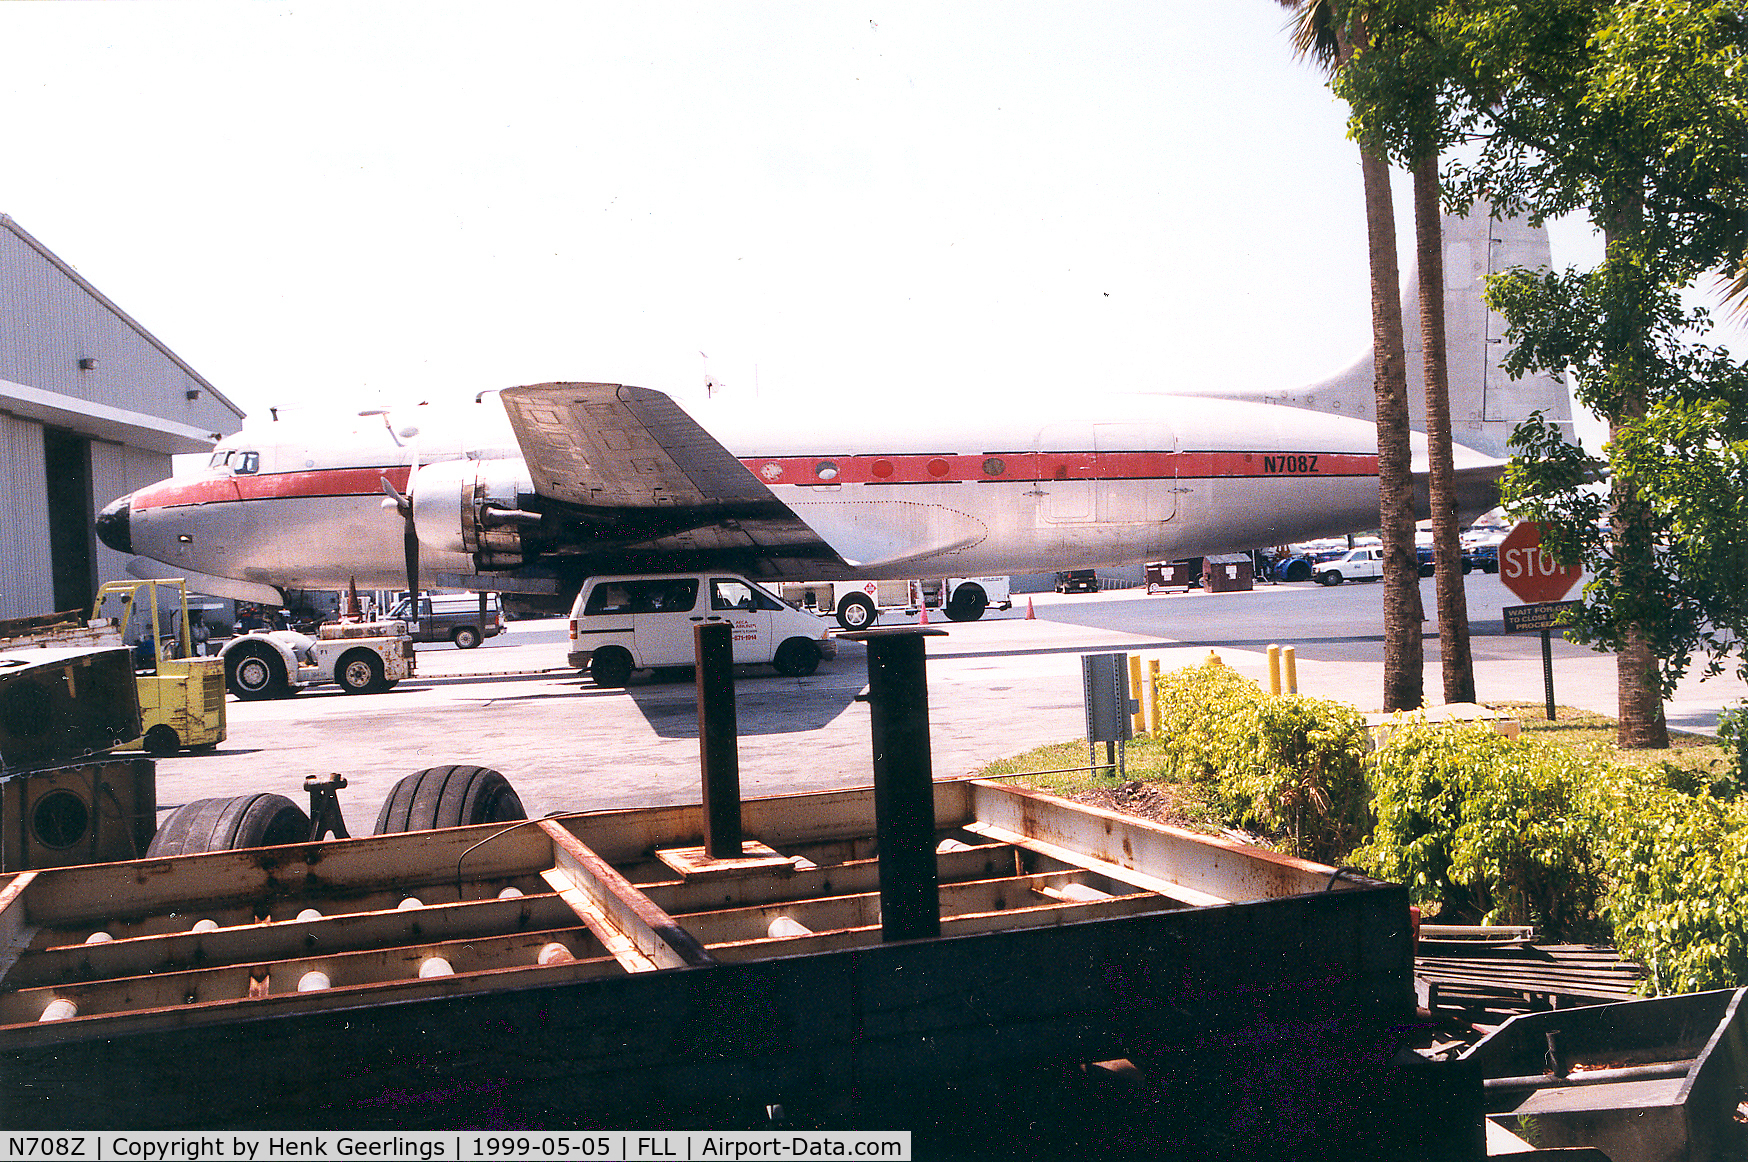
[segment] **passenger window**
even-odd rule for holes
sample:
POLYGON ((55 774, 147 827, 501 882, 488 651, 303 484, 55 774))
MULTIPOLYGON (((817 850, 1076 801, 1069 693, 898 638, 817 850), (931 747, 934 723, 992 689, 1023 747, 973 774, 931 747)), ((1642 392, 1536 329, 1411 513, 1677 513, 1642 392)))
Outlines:
POLYGON ((239 474, 255 474, 259 472, 259 452, 247 451, 235 454, 232 460, 233 470, 239 474))
POLYGON ((774 611, 787 608, 784 604, 755 586, 752 590, 752 609, 764 611, 774 611))
POLYGON ((746 583, 729 579, 713 579, 711 584, 712 598, 712 609, 718 611, 749 610, 753 607, 753 591, 746 583))
POLYGON ((697 581, 693 579, 649 583, 649 612, 690 612, 696 603, 697 581))
POLYGON ((632 611, 631 596, 626 586, 619 584, 611 584, 598 587, 592 592, 584 612, 586 616, 614 613, 628 613, 632 611))

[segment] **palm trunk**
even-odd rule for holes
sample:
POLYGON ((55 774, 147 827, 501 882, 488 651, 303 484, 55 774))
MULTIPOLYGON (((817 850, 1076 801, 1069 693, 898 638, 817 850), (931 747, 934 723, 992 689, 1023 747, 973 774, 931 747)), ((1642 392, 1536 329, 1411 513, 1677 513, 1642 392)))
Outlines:
POLYGON ((1362 149, 1362 173, 1365 197, 1372 300, 1376 414, 1379 461, 1380 531, 1384 553, 1384 710, 1411 710, 1423 705, 1422 611, 1420 602, 1403 332, 1393 204, 1388 167, 1383 159, 1362 149))
POLYGON ((1413 170, 1418 292, 1424 354, 1426 431, 1428 436, 1430 505, 1434 547, 1435 587, 1444 698, 1447 703, 1474 702, 1476 693, 1457 518, 1447 369, 1438 160, 1434 154, 1419 161, 1413 170))

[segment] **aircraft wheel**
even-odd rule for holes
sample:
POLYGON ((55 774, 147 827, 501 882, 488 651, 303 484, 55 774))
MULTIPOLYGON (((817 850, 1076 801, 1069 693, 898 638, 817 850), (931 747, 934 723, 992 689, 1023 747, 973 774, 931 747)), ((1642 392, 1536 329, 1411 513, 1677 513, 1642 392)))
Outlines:
POLYGON ((793 677, 807 676, 816 672, 821 661, 821 654, 818 646, 813 640, 805 638, 790 638, 781 644, 772 662, 774 669, 781 675, 793 677))
POLYGON ((460 626, 455 629, 451 635, 453 643, 460 649, 470 649, 478 647, 481 643, 480 631, 472 626, 460 626))
POLYGON ((846 596, 840 601, 836 615, 841 627, 847 630, 855 631, 867 628, 873 624, 877 617, 877 611, 873 602, 865 594, 853 593, 846 596))
POLYGON ((153 756, 166 756, 175 754, 181 747, 181 742, 175 730, 166 724, 159 724, 153 726, 145 732, 142 749, 153 756))
POLYGON ((963 585, 958 588, 947 603, 945 611, 948 618, 953 621, 960 622, 974 621, 980 619, 988 606, 988 600, 982 589, 974 585, 963 585))
POLYGON ((226 657, 227 688, 240 699, 247 701, 286 696, 290 691, 282 659, 267 646, 251 645, 232 650, 226 657))
POLYGON ((299 843, 309 841, 311 820, 297 804, 283 796, 268 792, 235 797, 195 800, 172 811, 152 839, 146 851, 147 858, 299 843))
POLYGON ((589 674, 598 687, 617 688, 626 686, 633 668, 632 659, 627 651, 618 647, 607 647, 596 650, 592 655, 589 664, 589 674))
POLYGON ((387 689, 383 665, 379 656, 370 650, 356 649, 342 655, 335 672, 335 680, 347 694, 379 693, 387 689))
POLYGON ((373 834, 377 835, 488 823, 521 821, 528 817, 521 801, 503 775, 494 769, 470 765, 450 765, 424 769, 398 781, 381 807, 373 834))

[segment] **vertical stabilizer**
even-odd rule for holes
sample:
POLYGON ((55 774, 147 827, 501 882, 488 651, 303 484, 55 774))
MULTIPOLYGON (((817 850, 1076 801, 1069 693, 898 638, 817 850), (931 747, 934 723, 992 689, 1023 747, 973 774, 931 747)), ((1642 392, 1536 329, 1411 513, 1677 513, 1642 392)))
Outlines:
MULTIPOLYGON (((1522 219, 1497 220, 1478 205, 1465 217, 1443 215, 1445 304, 1450 406, 1454 442, 1500 460, 1508 455, 1507 443, 1516 425, 1538 410, 1571 433, 1571 399, 1564 380, 1538 373, 1514 381, 1500 366, 1509 349, 1504 339, 1505 319, 1487 308, 1482 298, 1485 276, 1515 267, 1549 269, 1551 258, 1547 231, 1522 219)), ((1371 420, 1375 420, 1374 363, 1370 352, 1335 376, 1296 391, 1265 394, 1267 402, 1371 420)), ((1425 431, 1424 367, 1419 305, 1414 274, 1411 270, 1402 296, 1411 426, 1417 431, 1425 431)))

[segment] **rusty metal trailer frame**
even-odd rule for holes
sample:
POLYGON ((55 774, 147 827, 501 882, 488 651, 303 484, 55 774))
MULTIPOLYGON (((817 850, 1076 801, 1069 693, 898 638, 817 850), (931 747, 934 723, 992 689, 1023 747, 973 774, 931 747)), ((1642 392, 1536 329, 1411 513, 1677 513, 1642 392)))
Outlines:
POLYGON ((1344 1093, 1318 1127, 1377 1122, 1399 1027, 1413 1020, 1412 960, 1405 889, 1297 859, 981 780, 934 784, 941 937, 882 942, 871 788, 745 801, 743 859, 709 859, 700 806, 640 808, 474 827, 20 873, 0 880, 0 1117, 9 1127, 430 1128, 470 1125, 726 1125, 733 1110, 787 1103, 833 1125, 877 1117, 883 1102, 964 1085, 977 1074, 1132 1057, 1170 1073, 1190 1067, 1218 1097, 1198 1117, 1288 1119, 1292 1111, 1257 1112, 1273 1085, 1344 1093))

